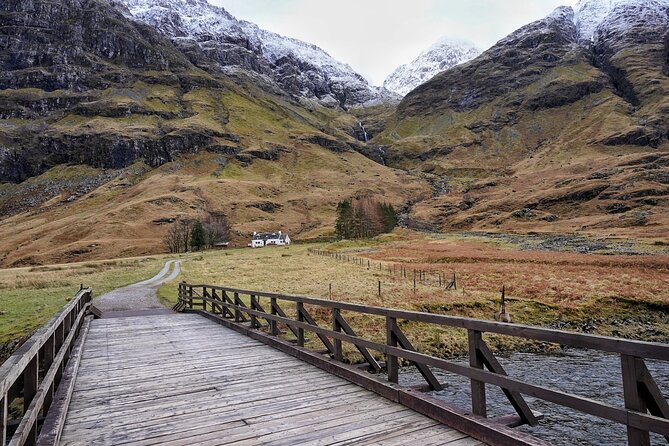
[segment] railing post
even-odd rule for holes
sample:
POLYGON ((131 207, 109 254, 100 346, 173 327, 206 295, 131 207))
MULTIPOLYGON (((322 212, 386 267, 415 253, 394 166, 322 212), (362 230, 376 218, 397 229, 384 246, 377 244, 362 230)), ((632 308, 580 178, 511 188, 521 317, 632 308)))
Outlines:
MULTIPOLYGON (((276 320, 270 320, 270 325, 271 333, 274 337, 279 335, 278 325, 276 320)), ((270 311, 272 315, 277 315, 276 307, 277 305, 277 299, 273 297, 272 296, 270 305, 271 307, 270 311)))
POLYGON ((0 445, 5 445, 7 442, 7 433, 8 411, 8 396, 6 392, 0 400, 0 445))
MULTIPOLYGON (((386 354, 386 364, 388 377, 388 381, 394 383, 398 383, 399 372, 398 367, 398 357, 392 354, 386 354)), ((387 337, 386 342, 388 346, 397 347, 398 344, 397 339, 394 333, 397 322, 396 318, 392 317, 386 316, 386 321, 387 337)))
POLYGON ((207 303, 206 299, 207 295, 207 290, 205 286, 203 286, 202 289, 202 307, 203 311, 207 312, 207 303))
MULTIPOLYGON (((472 413, 481 416, 486 417, 487 415, 486 392, 485 383, 473 379, 469 382, 471 383, 472 413)), ((479 353, 479 346, 482 340, 482 333, 475 330, 468 330, 469 358, 470 367, 483 370, 484 364, 479 353)))
POLYGON ((233 297, 234 297, 235 309, 234 315, 235 319, 235 322, 240 322, 241 318, 241 311, 239 308, 239 294, 236 292, 234 292, 233 297))
MULTIPOLYGON (((44 345, 43 350, 44 350, 43 367, 45 371, 48 371, 52 365, 54 360, 56 351, 55 348, 55 332, 47 340, 44 345)), ((53 400, 56 384, 55 380, 50 386, 46 393, 43 408, 43 414, 45 417, 53 400)))
MULTIPOLYGON (((35 396, 36 395, 39 383, 39 353, 36 353, 34 357, 30 360, 23 373, 24 386, 23 387, 23 400, 24 412, 27 411, 35 396)), ((24 444, 27 445, 35 445, 37 438, 37 422, 32 427, 24 444)))
MULTIPOLYGON (((251 328, 255 330, 258 326, 257 318, 255 314, 251 313, 250 317, 251 321, 250 320, 251 328)), ((250 295, 250 302, 251 310, 256 310, 257 308, 257 299, 255 295, 250 295)))
MULTIPOLYGON (((304 322, 304 317, 303 312, 304 304, 301 302, 296 302, 297 320, 299 322, 304 322)), ((304 329, 300 327, 298 329, 297 342, 298 346, 303 347, 305 342, 304 329)))
MULTIPOLYGON (((333 331, 338 332, 342 332, 342 327, 339 321, 340 312, 340 308, 332 307, 332 323, 333 331)), ((338 361, 343 361, 342 341, 339 339, 333 338, 334 352, 334 359, 338 361)))
MULTIPOLYGON (((627 409, 643 413, 647 412, 647 405, 639 391, 639 385, 641 369, 636 365, 639 358, 632 356, 621 354, 622 375, 625 406, 627 409)), ((627 428, 628 444, 631 446, 650 446, 650 439, 649 432, 628 426, 627 428)))

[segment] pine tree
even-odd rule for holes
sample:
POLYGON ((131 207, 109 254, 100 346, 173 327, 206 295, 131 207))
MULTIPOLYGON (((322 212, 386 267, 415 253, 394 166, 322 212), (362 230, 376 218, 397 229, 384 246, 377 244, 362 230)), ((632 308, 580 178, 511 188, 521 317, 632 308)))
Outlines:
POLYGON ((353 238, 353 222, 354 218, 352 204, 350 200, 344 200, 338 203, 337 209, 338 217, 335 226, 335 232, 338 239, 349 239, 353 238))
POLYGON ((381 204, 381 209, 383 216, 384 232, 390 232, 398 225, 397 215, 393 206, 390 204, 383 203, 385 204, 381 204))
POLYGON ((196 251, 198 251, 205 247, 205 232, 202 224, 200 221, 196 221, 193 225, 191 233, 191 248, 196 251))

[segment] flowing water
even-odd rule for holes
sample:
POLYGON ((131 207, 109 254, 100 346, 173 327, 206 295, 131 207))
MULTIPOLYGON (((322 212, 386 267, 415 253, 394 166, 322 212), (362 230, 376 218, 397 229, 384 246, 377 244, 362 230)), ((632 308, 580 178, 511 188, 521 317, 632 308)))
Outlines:
MULTIPOLYGON (((570 349, 559 355, 548 355, 521 353, 497 357, 510 376, 521 378, 526 382, 551 388, 623 407, 623 394, 620 359, 617 355, 594 351, 570 349)), ((526 396, 527 402, 534 411, 543 413, 545 417, 537 427, 525 426, 518 428, 553 444, 563 446, 585 445, 592 446, 627 445, 625 426, 526 396)), ((448 383, 447 389, 439 392, 430 392, 433 396, 463 408, 470 409, 470 384, 468 379, 455 375, 434 370, 440 382, 448 383)), ((503 393, 497 387, 487 386, 488 417, 508 415, 514 412, 503 393)), ((649 360, 646 364, 665 397, 669 397, 669 363, 649 360)), ((400 385, 417 385, 426 383, 415 368, 407 367, 400 373, 400 385)), ((667 444, 666 440, 658 435, 651 435, 651 445, 667 444)), ((468 359, 458 359, 453 362, 468 364, 468 359)))
POLYGON ((363 122, 358 122, 359 126, 363 133, 364 137, 364 142, 368 143, 368 136, 365 128, 362 123, 363 122))

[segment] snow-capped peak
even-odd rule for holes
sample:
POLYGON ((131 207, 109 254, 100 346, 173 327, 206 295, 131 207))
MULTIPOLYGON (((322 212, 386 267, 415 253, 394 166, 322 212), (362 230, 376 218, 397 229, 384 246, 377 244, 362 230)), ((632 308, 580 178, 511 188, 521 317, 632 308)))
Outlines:
POLYGON ((596 31, 599 26, 606 21, 607 17, 617 8, 623 8, 631 6, 639 6, 650 9, 669 6, 669 0, 580 0, 574 8, 574 21, 579 32, 579 38, 584 41, 592 41, 595 37, 596 31))
POLYGON ((384 87, 403 96, 441 72, 468 61, 480 55, 482 51, 470 43, 465 41, 444 37, 431 46, 410 63, 402 65, 386 78, 384 82, 384 87))
POLYGON ((209 54, 214 54, 222 65, 239 66, 272 76, 287 91, 298 96, 317 99, 326 104, 345 107, 372 103, 387 99, 397 99, 391 93, 372 86, 348 65, 337 60, 315 45, 264 30, 253 23, 237 19, 222 8, 210 4, 205 0, 109 0, 119 1, 126 6, 134 18, 152 26, 173 39, 188 39, 194 41, 209 54))

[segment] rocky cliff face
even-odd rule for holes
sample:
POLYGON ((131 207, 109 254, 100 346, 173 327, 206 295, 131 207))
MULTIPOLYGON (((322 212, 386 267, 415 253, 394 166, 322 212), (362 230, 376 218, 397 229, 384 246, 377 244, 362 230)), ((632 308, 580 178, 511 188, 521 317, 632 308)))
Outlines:
POLYGON ((383 86, 387 89, 403 96, 440 73, 470 60, 481 54, 481 50, 469 43, 448 38, 444 38, 437 42, 411 62, 400 66, 385 79, 383 86))
POLYGON ((188 1, 184 0, 113 0, 126 7, 130 16, 153 27, 183 47, 194 43, 210 57, 225 67, 239 67, 271 77, 286 91, 297 97, 316 99, 324 104, 346 109, 354 106, 373 105, 386 101, 399 100, 398 96, 381 88, 370 86, 366 80, 349 66, 334 59, 317 46, 261 29, 253 23, 238 20, 222 8, 211 5, 205 0, 188 1))
MULTIPOLYGON (((134 18, 125 4, 106 0, 65 0, 61 2, 8 0, 0 6, 0 128, 0 182, 21 182, 60 164, 86 164, 94 167, 119 169, 141 160, 154 168, 175 159, 181 154, 208 151, 232 156, 245 149, 260 149, 286 143, 286 131, 319 136, 324 128, 318 117, 296 102, 294 98, 316 95, 323 101, 349 105, 372 91, 364 81, 353 74, 340 73, 344 69, 333 60, 334 69, 328 74, 318 70, 291 51, 270 50, 262 34, 254 25, 237 21, 226 13, 203 2, 193 3, 211 12, 207 26, 225 22, 229 33, 207 38, 199 15, 188 16, 166 8, 173 3, 151 3, 150 12, 157 8, 164 12, 150 25, 134 18), (278 133, 271 130, 273 122, 284 120, 285 124, 278 133), (231 110, 248 110, 248 115, 230 117, 231 110), (249 28, 258 31, 250 38, 249 28), (348 74, 356 81, 349 84, 348 74)), ((294 41, 295 47, 326 57, 318 48, 294 41)), ((140 2, 127 2, 138 15, 140 2)))

